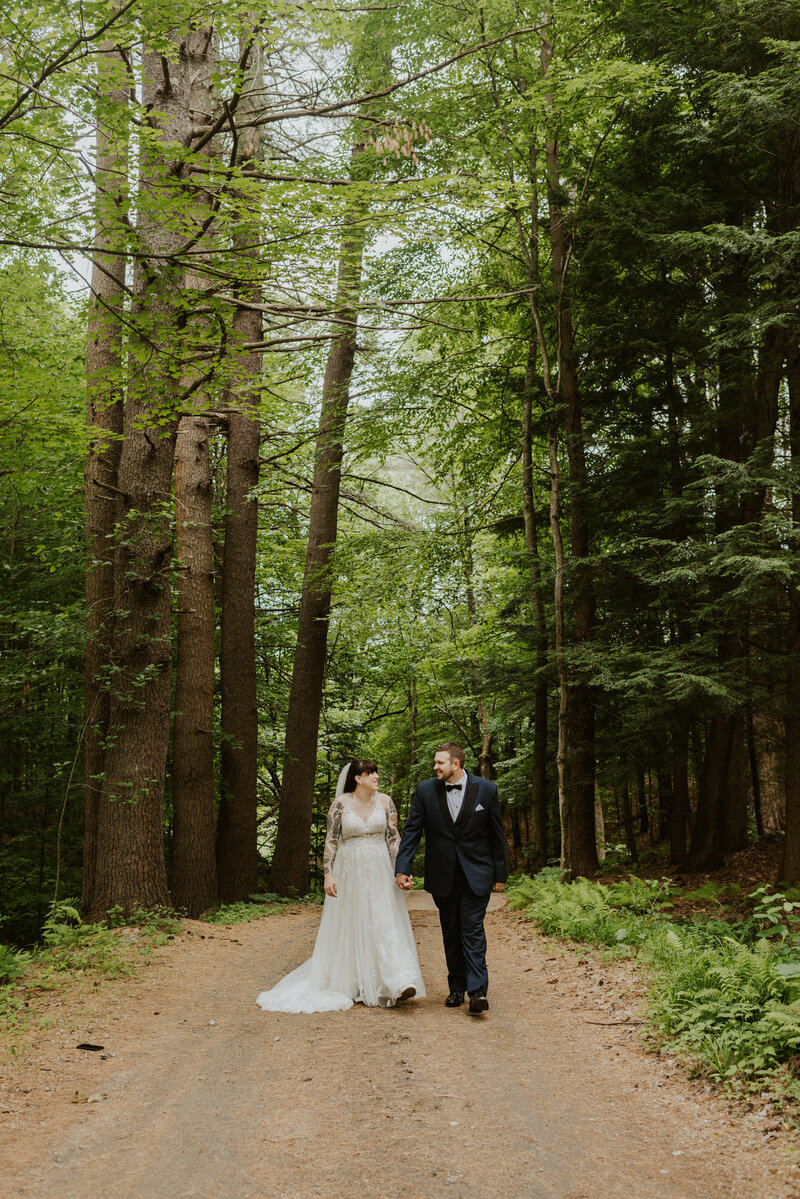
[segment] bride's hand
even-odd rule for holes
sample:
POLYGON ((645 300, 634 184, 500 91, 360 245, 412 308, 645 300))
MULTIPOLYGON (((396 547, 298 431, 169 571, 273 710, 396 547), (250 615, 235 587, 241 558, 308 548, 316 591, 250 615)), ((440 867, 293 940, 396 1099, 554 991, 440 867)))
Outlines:
POLYGON ((332 897, 337 897, 337 887, 332 875, 325 875, 324 882, 324 890, 326 894, 332 897))

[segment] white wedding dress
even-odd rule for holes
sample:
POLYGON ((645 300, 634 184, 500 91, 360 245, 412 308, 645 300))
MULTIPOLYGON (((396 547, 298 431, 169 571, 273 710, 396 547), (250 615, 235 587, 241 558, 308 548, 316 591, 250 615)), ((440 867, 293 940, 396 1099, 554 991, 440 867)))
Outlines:
POLYGON ((392 1006, 405 989, 414 987, 418 996, 425 996, 418 957, 403 892, 396 885, 393 868, 399 842, 394 805, 388 797, 377 795, 370 815, 365 820, 348 805, 353 795, 339 794, 329 810, 324 867, 332 873, 337 889, 336 897, 326 895, 315 947, 311 958, 255 1000, 266 1011, 308 1013, 348 1009, 357 1001, 369 1006, 392 1006))

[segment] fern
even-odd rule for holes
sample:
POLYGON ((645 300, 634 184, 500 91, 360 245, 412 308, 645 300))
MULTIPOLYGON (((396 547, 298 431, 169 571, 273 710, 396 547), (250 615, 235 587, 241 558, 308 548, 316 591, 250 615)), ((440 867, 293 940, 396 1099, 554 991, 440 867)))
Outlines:
MULTIPOLYGON (((550 871, 531 878, 513 879, 509 901, 550 935, 609 946, 623 942, 641 954, 650 967, 649 1017, 664 1039, 684 1051, 696 1062, 696 1069, 719 1081, 762 1079, 800 1055, 800 963, 787 959, 785 943, 774 939, 753 939, 753 923, 733 925, 721 919, 672 923, 662 910, 670 890, 655 880, 628 879, 610 887, 584 879, 564 884, 550 871)), ((768 899, 770 903, 785 902, 782 895, 768 899)), ((718 889, 708 887, 708 896, 716 896, 718 889)))

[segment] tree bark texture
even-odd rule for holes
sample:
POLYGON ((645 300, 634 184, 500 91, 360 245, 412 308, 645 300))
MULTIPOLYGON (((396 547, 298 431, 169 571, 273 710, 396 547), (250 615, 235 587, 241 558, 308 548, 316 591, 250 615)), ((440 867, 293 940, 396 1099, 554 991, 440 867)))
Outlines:
POLYGON ((331 568, 338 527, 338 507, 344 432, 356 346, 357 301, 361 280, 365 225, 357 216, 344 235, 340 259, 335 309, 338 320, 326 367, 316 447, 309 524, 309 537, 299 614, 297 647, 294 660, 287 720, 281 799, 271 878, 272 889, 280 894, 304 894, 308 890, 310 833, 317 754, 317 742, 322 700, 332 588, 331 568))
MULTIPOLYGON (((590 541, 582 399, 576 366, 571 301, 567 280, 570 255, 563 208, 559 148, 552 108, 552 96, 545 95, 545 104, 550 126, 546 139, 547 197, 553 285, 556 299, 556 323, 558 342, 558 387, 564 414, 565 442, 569 467, 570 492, 571 609, 573 642, 578 648, 593 639, 595 619, 595 599, 589 563, 590 541)), ((596 784, 594 695, 588 683, 578 676, 570 681, 568 715, 568 783, 570 795, 570 855, 567 865, 574 875, 592 875, 598 866, 595 825, 595 788, 596 784)), ((546 81, 553 54, 552 43, 544 36, 541 43, 542 78, 546 81)))
MULTIPOLYGON (((493 739, 487 706, 482 693, 480 663, 473 659, 471 663, 472 691, 476 698, 476 714, 481 740, 481 747, 478 760, 478 766, 481 777, 491 780, 493 776, 493 754, 492 745, 493 739)), ((473 628, 477 623, 477 609, 474 588, 474 562, 471 537, 467 528, 467 520, 465 515, 463 519, 464 531, 463 561, 465 573, 467 611, 469 627, 473 628)))
POLYGON ((657 776, 659 808, 658 807, 659 829, 659 842, 668 839, 671 825, 674 798, 673 781, 671 771, 665 770, 659 770, 657 776))
POLYGON ((523 514, 534 627, 536 680, 534 687, 534 739, 531 790, 531 822, 530 867, 534 872, 544 867, 547 861, 547 748, 548 726, 548 648, 546 620, 539 554, 533 482, 532 408, 533 404, 533 362, 535 350, 532 344, 523 396, 522 431, 522 476, 523 514))
POLYGON ((746 710, 740 707, 731 718, 731 755, 725 782, 723 810, 723 853, 737 852, 748 845, 748 823, 749 775, 746 723, 746 710))
POLYGON ((209 447, 211 428, 207 417, 183 417, 178 428, 175 451, 175 489, 177 581, 177 642, 175 708, 172 767, 173 845, 171 868, 172 897, 175 905, 194 918, 216 901, 213 717, 214 713, 215 647, 214 580, 211 528, 212 514, 212 483, 209 447))
POLYGON ((761 791, 761 782, 758 757, 756 748, 752 704, 747 705, 746 721, 747 731, 747 753, 750 770, 750 774, 753 798, 753 804, 757 836, 760 840, 764 835, 763 809, 761 791))
MULTIPOLYGON (((672 801, 668 831, 671 865, 683 864, 687 855, 687 834, 690 809, 689 782, 689 717, 680 710, 675 716, 672 725, 672 801)), ((681 448, 683 417, 680 389, 676 386, 674 355, 670 323, 665 354, 665 389, 667 404, 670 492, 673 502, 680 500, 684 492, 684 466, 681 448)), ((679 596, 676 601, 674 640, 680 646, 686 645, 690 639, 687 604, 683 596, 679 596)), ((676 514, 671 522, 670 533, 676 544, 684 543, 688 534, 686 518, 676 504, 676 514)), ((665 289, 667 282, 667 269, 662 268, 665 289)))
POLYGON ((114 624, 110 653, 113 682, 97 837, 97 865, 88 904, 88 918, 97 920, 114 905, 126 912, 169 904, 163 841, 163 797, 170 724, 171 646, 171 488, 180 375, 179 346, 174 335, 176 314, 182 307, 183 271, 166 257, 184 242, 179 223, 171 219, 181 191, 174 184, 185 176, 185 164, 178 148, 187 145, 191 134, 189 58, 185 36, 174 34, 175 53, 169 60, 148 47, 143 53, 143 95, 151 133, 142 148, 137 238, 141 251, 154 257, 136 259, 131 337, 132 347, 122 447, 115 495, 114 624))
MULTIPOLYGON (((258 889, 257 800, 258 728, 256 677, 255 615, 258 502, 256 493, 259 477, 260 425, 258 416, 262 354, 242 347, 262 341, 262 319, 259 311, 246 305, 261 302, 260 267, 249 248, 257 240, 251 233, 261 222, 261 194, 252 188, 261 158, 261 141, 258 127, 241 133, 240 162, 243 177, 251 186, 241 197, 244 227, 235 240, 244 276, 238 291, 243 303, 235 309, 233 335, 236 358, 231 384, 227 440, 226 503, 221 601, 221 642, 220 673, 223 739, 221 748, 220 799, 216 847, 219 896, 224 903, 245 900, 258 889)), ((242 102, 246 113, 261 104, 262 56, 260 45, 253 48, 251 83, 242 102)))
POLYGON ((639 822, 639 833, 644 834, 650 832, 650 823, 645 772, 641 767, 637 772, 637 798, 639 822))
POLYGON ((412 674, 409 684, 409 691, 408 695, 409 703, 410 760, 410 777, 415 790, 418 782, 418 704, 416 680, 412 674))
POLYGON ((753 714, 753 731, 756 771, 758 777, 764 833, 783 833, 786 821, 785 813, 786 809, 785 722, 777 717, 755 710, 753 714))
POLYGON ((633 863, 637 866, 639 861, 637 844, 633 824, 632 810, 628 780, 626 778, 622 785, 622 802, 624 831, 626 844, 633 863))
MULTIPOLYGON (((175 446, 175 548, 177 564, 176 611, 177 645, 172 765, 173 836, 171 870, 171 892, 174 905, 194 918, 217 900, 215 833, 213 725, 216 651, 212 525, 213 474, 210 453, 211 419, 201 411, 209 406, 206 388, 195 388, 197 372, 185 374, 182 386, 195 410, 180 417, 175 446)), ((194 30, 185 39, 191 77, 190 109, 194 133, 212 122, 211 76, 215 64, 210 31, 194 30)), ((185 287, 199 294, 207 283, 199 253, 210 234, 206 229, 193 248, 195 264, 186 274, 185 287)), ((207 224, 212 202, 201 175, 191 215, 201 230, 207 224)), ((187 333, 200 341, 207 332, 207 319, 196 317, 187 322, 187 333)))
POLYGON ((686 860, 687 846, 687 832, 690 807, 688 763, 689 765, 689 719, 680 714, 673 723, 672 740, 672 776, 673 784, 672 807, 669 830, 670 854, 670 862, 674 865, 682 864, 686 860))
POLYGON ((554 618, 555 652, 559 692, 557 750, 558 807, 561 837, 560 866, 562 871, 567 872, 571 859, 571 843, 570 794, 568 789, 567 770, 568 719, 569 703, 569 680, 565 655, 565 635, 564 588, 565 560, 560 518, 560 465, 558 457, 558 426, 555 417, 551 424, 549 443, 550 487, 549 519, 555 559, 554 600, 554 618))
POLYGON ((124 417, 124 390, 122 376, 122 325, 120 320, 125 294, 125 255, 103 250, 123 250, 128 187, 127 136, 115 130, 114 111, 123 112, 127 104, 129 80, 126 63, 112 43, 105 43, 97 60, 97 94, 111 107, 107 113, 98 112, 95 179, 95 232, 86 348, 88 452, 86 461, 84 510, 86 565, 85 728, 84 732, 85 796, 83 906, 89 906, 95 885, 98 825, 104 763, 104 748, 109 729, 110 697, 103 674, 109 663, 114 591, 112 544, 115 511, 114 502, 124 417))
MULTIPOLYGON (((780 869, 780 881, 793 885, 800 882, 800 588, 793 582, 788 589, 789 613, 788 662, 787 667, 785 724, 786 746, 786 808, 784 849, 780 869)), ((790 438, 791 460, 794 468, 800 468, 800 352, 795 347, 790 356, 787 369, 790 415, 790 438)), ((800 493, 796 486, 792 498, 792 520, 795 549, 800 528, 800 493)))

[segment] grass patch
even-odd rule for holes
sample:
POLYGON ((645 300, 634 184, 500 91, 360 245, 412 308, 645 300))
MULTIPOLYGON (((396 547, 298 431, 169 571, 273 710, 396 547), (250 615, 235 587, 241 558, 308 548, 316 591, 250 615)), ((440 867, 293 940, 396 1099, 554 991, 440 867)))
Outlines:
POLYGON ((279 910, 281 906, 298 902, 272 893, 252 895, 249 901, 242 901, 220 906, 205 912, 201 918, 204 922, 221 925, 245 922, 271 914, 279 910))
POLYGON ((564 884, 551 868, 533 877, 513 878, 508 890, 509 904, 552 936, 612 948, 617 954, 636 955, 647 968, 650 981, 647 1014, 654 1044, 670 1046, 688 1060, 693 1071, 725 1085, 756 1089, 768 1083, 795 1106, 800 1098, 800 902, 761 886, 743 901, 735 888, 701 887, 690 896, 720 901, 725 890, 739 909, 745 901, 749 912, 743 920, 695 917, 678 921, 673 915, 674 886, 667 880, 631 878, 610 886, 584 879, 564 884))

